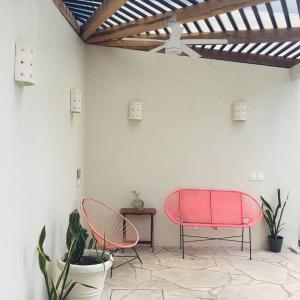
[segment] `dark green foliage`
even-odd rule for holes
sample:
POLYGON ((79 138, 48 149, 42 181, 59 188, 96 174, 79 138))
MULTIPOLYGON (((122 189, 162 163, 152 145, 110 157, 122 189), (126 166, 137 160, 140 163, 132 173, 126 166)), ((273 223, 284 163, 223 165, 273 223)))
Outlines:
POLYGON ((278 235, 281 230, 283 230, 283 225, 285 225, 281 223, 282 219, 282 217, 289 195, 289 193, 287 196, 285 201, 283 205, 282 206, 281 196, 281 192, 279 188, 277 194, 277 199, 278 203, 275 209, 273 209, 269 203, 261 196, 263 213, 264 213, 264 217, 266 221, 270 231, 270 235, 274 238, 277 238, 278 235))
POLYGON ((104 263, 106 261, 105 258, 106 242, 105 238, 104 236, 104 241, 101 253, 99 256, 99 254, 97 246, 98 245, 97 241, 94 236, 90 239, 88 246, 88 249, 92 249, 96 250, 97 256, 97 262, 100 263, 104 263))
MULTIPOLYGON (((44 225, 40 235, 37 249, 39 258, 39 266, 42 273, 44 277, 47 292, 48 300, 65 300, 67 296, 76 285, 81 283, 69 281, 67 284, 67 279, 69 272, 71 262, 71 258, 75 249, 78 240, 78 236, 75 236, 71 241, 69 249, 66 254, 65 263, 64 269, 60 273, 56 283, 54 283, 53 279, 49 277, 47 269, 47 261, 50 262, 50 258, 45 254, 43 246, 46 236, 46 230, 44 225)), ((90 288, 94 288, 87 285, 81 284, 90 288)))
MULTIPOLYGON (((66 243, 69 250, 70 248, 74 237, 77 237, 77 241, 74 247, 74 250, 71 256, 71 264, 78 264, 82 263, 84 251, 88 236, 87 230, 81 226, 80 219, 80 215, 78 210, 74 210, 69 216, 69 224, 66 236, 66 243)), ((105 238, 104 243, 101 253, 98 253, 97 241, 93 235, 88 244, 88 249, 95 249, 97 254, 96 258, 96 262, 100 264, 104 262, 105 256, 105 238)))
POLYGON ((91 238, 88 245, 88 249, 94 249, 92 248, 96 247, 97 243, 97 241, 93 238, 91 238))
POLYGON ((66 238, 66 242, 68 250, 70 250, 70 248, 75 237, 79 238, 78 239, 71 256, 71 264, 77 264, 80 260, 84 253, 85 246, 88 235, 87 230, 81 226, 80 221, 80 215, 77 209, 76 208, 69 216, 69 225, 67 231, 66 238))

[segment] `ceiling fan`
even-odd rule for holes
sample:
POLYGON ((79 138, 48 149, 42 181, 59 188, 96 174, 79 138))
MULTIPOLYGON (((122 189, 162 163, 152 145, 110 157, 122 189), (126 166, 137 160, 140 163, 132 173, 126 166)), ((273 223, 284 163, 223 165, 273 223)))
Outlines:
MULTIPOLYGON (((225 39, 180 39, 183 31, 183 27, 179 24, 173 21, 168 24, 171 30, 170 38, 161 45, 150 50, 149 53, 156 53, 165 48, 165 53, 168 54, 179 55, 183 53, 191 57, 196 58, 202 57, 201 55, 190 48, 189 45, 221 45, 228 44, 228 41, 225 39)), ((126 40, 137 41, 162 42, 162 40, 149 39, 131 38, 125 38, 122 40, 126 40)))

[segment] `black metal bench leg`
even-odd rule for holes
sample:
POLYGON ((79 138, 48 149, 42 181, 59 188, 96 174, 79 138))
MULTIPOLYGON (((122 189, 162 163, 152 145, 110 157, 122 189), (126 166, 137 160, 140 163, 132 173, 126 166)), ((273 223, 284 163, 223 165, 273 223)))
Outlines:
POLYGON ((182 257, 184 260, 184 228, 182 225, 182 236, 181 234, 182 240, 182 257))
POLYGON ((251 234, 251 229, 249 226, 249 235, 250 249, 250 260, 252 260, 252 249, 251 234))
POLYGON ((180 236, 179 234, 180 240, 180 249, 182 249, 182 225, 180 225, 180 236))
POLYGON ((244 235, 244 228, 242 228, 242 238, 241 247, 241 251, 243 251, 243 247, 244 235))

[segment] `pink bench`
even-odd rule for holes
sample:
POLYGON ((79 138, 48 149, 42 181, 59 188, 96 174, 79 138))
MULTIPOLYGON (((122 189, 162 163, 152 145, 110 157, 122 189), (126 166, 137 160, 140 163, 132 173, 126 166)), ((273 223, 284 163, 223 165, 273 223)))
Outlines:
POLYGON ((192 189, 180 189, 170 194, 165 201, 165 211, 169 219, 180 226, 180 246, 182 249, 182 254, 184 259, 184 242, 191 242, 213 240, 223 240, 237 242, 241 243, 241 250, 243 250, 243 243, 250 243, 250 261, 251 259, 251 227, 260 221, 262 217, 262 209, 256 200, 249 195, 238 191, 216 190, 192 189), (184 226, 193 227, 212 227, 216 229, 219 227, 233 227, 242 229, 242 235, 229 236, 220 238, 204 237, 184 234, 184 226), (249 228, 249 241, 244 241, 244 229, 249 228), (190 240, 185 240, 186 236, 190 240))

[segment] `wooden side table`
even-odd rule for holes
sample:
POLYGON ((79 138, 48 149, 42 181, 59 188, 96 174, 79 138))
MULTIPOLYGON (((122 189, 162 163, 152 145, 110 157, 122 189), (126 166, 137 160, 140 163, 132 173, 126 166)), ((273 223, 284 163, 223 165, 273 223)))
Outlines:
MULTIPOLYGON (((150 240, 141 240, 137 243, 142 244, 147 244, 151 245, 152 249, 152 252, 154 252, 154 216, 156 213, 156 209, 154 208, 146 208, 142 211, 141 211, 136 208, 121 208, 120 212, 125 218, 128 214, 129 215, 150 216, 151 221, 150 234, 150 240)), ((125 234, 126 236, 126 231, 125 234)))

